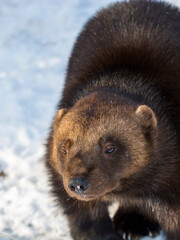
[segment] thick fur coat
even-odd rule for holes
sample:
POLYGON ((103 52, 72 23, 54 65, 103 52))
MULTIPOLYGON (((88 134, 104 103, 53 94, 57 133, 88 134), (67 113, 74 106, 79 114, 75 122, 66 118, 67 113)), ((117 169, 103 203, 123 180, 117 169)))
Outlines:
POLYGON ((180 240, 180 234, 180 12, 177 8, 163 2, 133 0, 133 1, 117 3, 101 10, 89 20, 78 37, 71 55, 69 62, 64 90, 52 126, 48 141, 46 163, 49 173, 52 190, 58 203, 64 211, 68 219, 73 238, 77 240, 103 240, 136 239, 149 234, 156 235, 162 228, 167 240, 180 240), (113 219, 110 218, 107 207, 114 201, 119 201, 119 208, 113 219))

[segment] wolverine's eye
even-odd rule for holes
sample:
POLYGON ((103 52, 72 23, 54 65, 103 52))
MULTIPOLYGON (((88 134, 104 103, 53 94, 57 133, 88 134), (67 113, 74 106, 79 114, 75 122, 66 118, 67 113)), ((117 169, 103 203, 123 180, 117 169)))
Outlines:
POLYGON ((105 154, 110 154, 114 153, 116 149, 114 148, 116 147, 108 147, 107 149, 106 147, 105 154))
POLYGON ((63 146, 61 151, 63 155, 66 155, 67 153, 66 149, 65 149, 63 146))

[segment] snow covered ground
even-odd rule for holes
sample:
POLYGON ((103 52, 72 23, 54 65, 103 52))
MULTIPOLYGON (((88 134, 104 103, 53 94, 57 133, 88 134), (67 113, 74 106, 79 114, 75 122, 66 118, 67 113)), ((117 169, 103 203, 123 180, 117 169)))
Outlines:
MULTIPOLYGON (((55 112, 55 108, 62 90, 67 63, 74 41, 82 26, 93 13, 101 7, 116 1, 104 0, 4 0, 0 0, 0 116, 0 233, 14 237, 20 240, 70 240, 67 223, 59 209, 54 208, 53 202, 47 188, 47 178, 42 160, 45 149, 44 144, 52 118, 55 112), (5 173, 5 178, 1 170, 5 173)), ((180 6, 180 0, 172 1, 180 6)), ((0 240, 11 238, 0 236, 0 240)))

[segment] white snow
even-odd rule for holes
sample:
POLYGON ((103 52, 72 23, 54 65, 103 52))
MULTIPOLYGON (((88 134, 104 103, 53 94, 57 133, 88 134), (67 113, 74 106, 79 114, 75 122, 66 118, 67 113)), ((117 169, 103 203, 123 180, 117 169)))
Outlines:
MULTIPOLYGON (((70 54, 74 41, 82 27, 89 17, 93 15, 99 8, 116 1, 102 0, 37 0, 0 0, 0 116, 0 171, 3 170, 7 177, 0 177, 0 233, 14 237, 20 240, 70 240, 71 238, 69 234, 66 220, 59 209, 55 208, 47 187, 47 178, 42 160, 45 150, 44 144, 47 136, 49 127, 53 116, 62 90, 68 58, 70 54)), ((172 1, 180 6, 180 0, 172 1)), ((11 238, 0 236, 0 240, 11 238)))

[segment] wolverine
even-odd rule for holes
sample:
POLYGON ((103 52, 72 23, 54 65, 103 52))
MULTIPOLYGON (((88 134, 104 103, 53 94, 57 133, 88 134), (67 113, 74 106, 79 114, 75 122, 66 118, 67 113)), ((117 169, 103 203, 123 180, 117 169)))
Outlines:
POLYGON ((156 236, 162 230, 166 240, 180 240, 180 234, 180 12, 178 8, 167 3, 148 0, 132 0, 113 4, 97 12, 84 26, 75 43, 68 65, 64 89, 53 120, 47 144, 46 164, 53 193, 58 204, 63 210, 68 220, 72 238, 76 240, 115 240, 128 239, 137 240, 144 236, 156 236), (109 214, 108 207, 116 201, 119 205, 112 219, 109 214))

